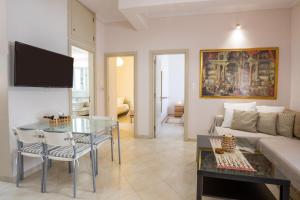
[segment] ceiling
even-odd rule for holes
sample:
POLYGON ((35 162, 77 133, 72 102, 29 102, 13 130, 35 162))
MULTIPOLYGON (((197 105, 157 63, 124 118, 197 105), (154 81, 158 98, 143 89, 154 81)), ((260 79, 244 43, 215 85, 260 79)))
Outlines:
POLYGON ((225 13, 247 11, 270 9, 286 8, 290 8, 296 4, 300 0, 78 0, 97 14, 97 18, 105 23, 128 20, 136 30, 147 28, 147 19, 156 18, 178 16, 196 15, 212 13, 225 13))

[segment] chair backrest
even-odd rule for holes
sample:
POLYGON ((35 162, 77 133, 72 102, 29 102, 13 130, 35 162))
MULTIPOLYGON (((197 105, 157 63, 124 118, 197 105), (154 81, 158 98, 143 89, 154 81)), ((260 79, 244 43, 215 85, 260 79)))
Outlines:
POLYGON ((14 133, 17 138, 18 141, 24 143, 42 143, 43 141, 43 135, 41 131, 37 130, 29 130, 13 129, 14 133))
POLYGON ((45 144, 55 146, 74 146, 75 144, 73 137, 73 136, 72 132, 47 132, 43 131, 44 139, 45 144))

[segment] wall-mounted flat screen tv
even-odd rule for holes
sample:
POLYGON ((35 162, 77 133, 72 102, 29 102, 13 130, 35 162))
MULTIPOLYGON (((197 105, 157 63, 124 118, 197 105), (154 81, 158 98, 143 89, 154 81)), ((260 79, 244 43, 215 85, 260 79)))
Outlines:
POLYGON ((63 55, 56 53, 15 41, 15 46, 14 72, 14 86, 35 87, 45 87, 68 88, 73 88, 73 65, 74 59, 71 57, 63 55))

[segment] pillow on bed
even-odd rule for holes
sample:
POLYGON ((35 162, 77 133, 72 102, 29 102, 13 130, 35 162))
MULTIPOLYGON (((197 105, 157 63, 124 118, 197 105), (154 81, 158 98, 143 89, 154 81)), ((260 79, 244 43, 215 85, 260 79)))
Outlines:
POLYGON ((120 106, 124 104, 124 102, 125 98, 123 97, 118 97, 117 100, 117 106, 120 106))

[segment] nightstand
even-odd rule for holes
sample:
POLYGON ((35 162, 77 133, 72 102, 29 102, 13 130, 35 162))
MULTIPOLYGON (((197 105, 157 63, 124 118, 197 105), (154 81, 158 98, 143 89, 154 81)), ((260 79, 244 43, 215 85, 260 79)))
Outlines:
POLYGON ((175 117, 182 117, 184 113, 184 105, 178 104, 174 106, 176 107, 175 108, 174 111, 175 109, 174 116, 175 117))

